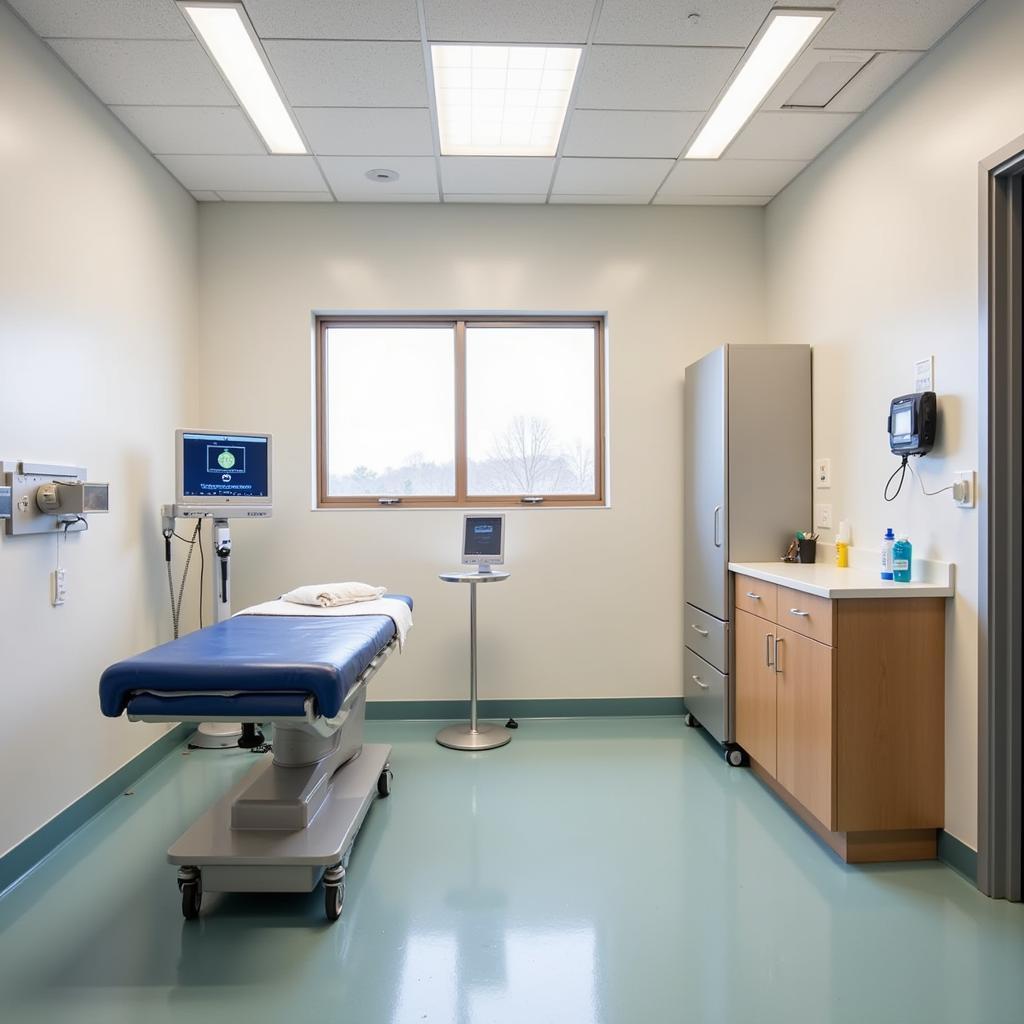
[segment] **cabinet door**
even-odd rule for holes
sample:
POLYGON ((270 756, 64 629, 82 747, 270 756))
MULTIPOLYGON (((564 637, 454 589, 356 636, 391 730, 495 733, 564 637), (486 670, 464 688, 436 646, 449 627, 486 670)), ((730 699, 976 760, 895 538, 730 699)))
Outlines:
POLYGON ((776 773, 776 678, 774 668, 769 664, 774 648, 774 625, 750 613, 737 609, 735 613, 735 729, 737 742, 757 763, 774 777, 776 773))
POLYGON ((827 828, 834 831, 833 649, 786 628, 777 626, 778 645, 776 657, 777 697, 777 780, 827 828))

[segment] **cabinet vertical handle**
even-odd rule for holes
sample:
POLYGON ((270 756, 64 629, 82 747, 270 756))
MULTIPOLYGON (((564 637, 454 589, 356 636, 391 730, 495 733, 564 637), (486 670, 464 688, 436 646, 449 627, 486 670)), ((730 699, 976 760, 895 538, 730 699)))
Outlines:
POLYGON ((717 548, 722 546, 720 536, 720 515, 722 508, 721 504, 714 507, 713 520, 713 536, 714 544, 717 548))
POLYGON ((765 635, 765 639, 766 643, 765 648, 766 667, 770 668, 774 666, 773 655, 773 640, 775 639, 771 633, 765 635))
POLYGON ((774 665, 776 673, 782 672, 782 667, 779 658, 779 646, 784 642, 784 638, 776 637, 774 639, 774 665))

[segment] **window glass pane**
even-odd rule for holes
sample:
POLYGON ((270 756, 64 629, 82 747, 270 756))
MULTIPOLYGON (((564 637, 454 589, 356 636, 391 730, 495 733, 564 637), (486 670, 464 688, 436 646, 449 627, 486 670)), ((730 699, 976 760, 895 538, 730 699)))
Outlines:
POLYGON ((468 494, 473 495, 586 495, 595 493, 595 332, 593 327, 467 327, 466 340, 468 494))
POLYGON ((403 327, 332 327, 326 331, 328 494, 335 496, 379 495, 388 496, 455 496, 454 328, 445 324, 403 327))

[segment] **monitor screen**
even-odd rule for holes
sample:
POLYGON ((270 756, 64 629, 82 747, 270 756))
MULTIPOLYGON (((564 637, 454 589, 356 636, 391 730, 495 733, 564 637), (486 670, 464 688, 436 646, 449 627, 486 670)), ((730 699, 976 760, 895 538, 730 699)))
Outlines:
POLYGON ((502 559, 503 543, 503 527, 504 517, 500 515, 493 516, 465 516, 463 562, 470 562, 482 560, 494 561, 502 559))
POLYGON ((897 437, 903 435, 910 435, 913 431, 913 415, 912 406, 908 403, 894 408, 892 416, 892 435, 897 437))
POLYGON ((232 501, 270 503, 270 435, 243 435, 180 431, 179 436, 180 487, 178 496, 181 503, 201 505, 209 501, 218 504, 232 501))

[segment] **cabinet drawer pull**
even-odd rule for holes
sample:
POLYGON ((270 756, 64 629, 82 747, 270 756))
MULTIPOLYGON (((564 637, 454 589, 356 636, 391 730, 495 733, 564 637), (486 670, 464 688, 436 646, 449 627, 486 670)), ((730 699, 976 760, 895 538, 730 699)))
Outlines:
POLYGON ((704 689, 710 689, 709 684, 704 683, 695 673, 691 677, 693 681, 697 683, 697 685, 704 689))
POLYGON ((779 651, 780 645, 784 643, 784 639, 779 637, 774 637, 774 658, 773 662, 776 673, 781 673, 783 670, 779 658, 779 651))
POLYGON ((796 608, 791 608, 789 611, 790 614, 801 617, 809 617, 810 613, 796 608))
POLYGON ((751 591, 747 591, 746 594, 747 597, 753 600, 762 600, 761 595, 760 595, 751 591))
POLYGON ((700 627, 695 624, 691 624, 691 628, 701 636, 705 638, 709 636, 709 631, 700 627))
POLYGON ((766 667, 772 668, 774 664, 772 656, 772 642, 774 638, 772 634, 765 634, 766 646, 765 652, 766 662, 766 667))

